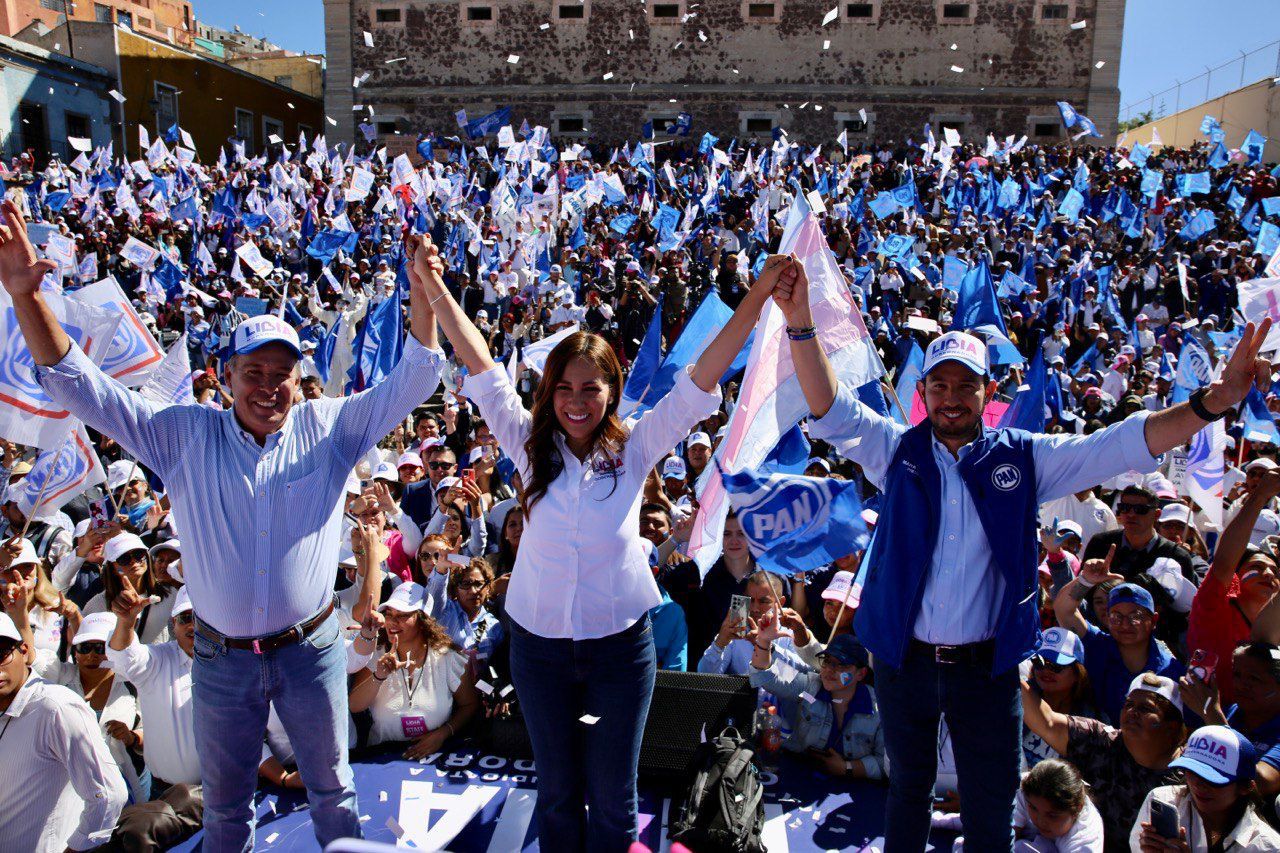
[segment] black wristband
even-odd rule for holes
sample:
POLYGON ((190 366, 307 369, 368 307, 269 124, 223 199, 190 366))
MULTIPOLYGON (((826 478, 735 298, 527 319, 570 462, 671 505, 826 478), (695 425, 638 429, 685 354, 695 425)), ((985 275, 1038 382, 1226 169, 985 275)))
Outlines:
POLYGON ((1227 414, 1229 409, 1217 414, 1213 414, 1206 409, 1203 403, 1203 398, 1207 392, 1207 388, 1201 387, 1192 393, 1189 397, 1188 402, 1190 407, 1197 417, 1206 422, 1211 423, 1223 419, 1227 414))

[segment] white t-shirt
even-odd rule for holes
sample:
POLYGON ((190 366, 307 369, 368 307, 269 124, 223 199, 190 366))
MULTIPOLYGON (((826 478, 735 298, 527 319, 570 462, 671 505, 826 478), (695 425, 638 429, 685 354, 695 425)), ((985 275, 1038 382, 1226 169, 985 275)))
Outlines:
MULTIPOLYGON (((467 664, 467 658, 458 652, 429 650, 424 665, 410 679, 404 669, 394 673, 381 683, 370 709, 374 721, 369 736, 370 746, 385 742, 412 740, 445 724, 453 710, 453 694, 459 686, 467 664)), ((376 670, 376 660, 380 655, 376 654, 368 666, 371 671, 376 670)))

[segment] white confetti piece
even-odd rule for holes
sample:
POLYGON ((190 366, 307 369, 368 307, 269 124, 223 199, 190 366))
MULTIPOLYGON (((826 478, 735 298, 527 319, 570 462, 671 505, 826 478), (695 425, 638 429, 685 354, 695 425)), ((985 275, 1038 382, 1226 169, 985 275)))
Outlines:
POLYGON ((629 29, 628 32, 630 40, 634 40, 635 38, 633 29, 629 29))
POLYGON ((334 119, 332 117, 326 116, 327 122, 332 126, 337 126, 338 122, 334 119))
POLYGON ((393 58, 385 61, 384 64, 392 64, 404 61, 406 61, 407 57, 396 57, 398 58, 393 58))
POLYGON ((425 769, 421 767, 417 767, 415 768, 410 768, 410 775, 415 776, 420 775, 425 769))
POLYGON ((602 718, 589 714, 584 714, 580 719, 581 722, 587 725, 594 725, 602 718))
POLYGON ((544 23, 539 26, 540 31, 541 30, 545 30, 544 31, 550 28, 550 23, 544 23))
POLYGON ((118 91, 114 89, 109 90, 109 95, 118 102, 122 104, 126 101, 126 98, 118 91))
POLYGON ((865 124, 867 121, 867 114, 865 108, 859 108, 859 116, 860 120, 865 124))
POLYGON ((1105 66, 1106 62, 1105 60, 1099 60, 1095 65, 1095 69, 1100 69, 1105 66))
POLYGON ((386 791, 379 791, 379 802, 387 802, 388 796, 386 791))
POLYGON ((801 103, 798 108, 799 109, 803 109, 807 107, 809 103, 808 101, 801 103))
POLYGON ((740 72, 738 69, 734 68, 735 69, 731 69, 733 74, 740 74, 740 72))
POLYGON ((367 31, 363 31, 363 38, 365 46, 370 48, 374 47, 374 42, 373 37, 371 33, 367 31))
POLYGON ((953 51, 957 51, 958 49, 958 44, 956 43, 952 43, 949 49, 953 51))
POLYGON ((613 72, 608 72, 603 75, 602 79, 607 81, 613 78, 614 74, 613 72))
POLYGON ((950 70, 956 73, 964 73, 964 68, 956 65, 950 66, 950 70))
POLYGON ((703 31, 699 30, 698 33, 698 37, 700 41, 705 42, 709 39, 703 31))
POLYGON ((825 51, 825 50, 829 50, 831 44, 830 40, 824 40, 822 49, 825 51))
POLYGON ((837 7, 827 12, 822 21, 821 26, 826 26, 835 20, 839 14, 839 8, 837 7))
POLYGON ((295 109, 295 105, 291 102, 286 102, 287 107, 290 109, 295 109))
POLYGON ((814 108, 815 111, 819 111, 819 112, 823 109, 822 105, 815 105, 814 108))
POLYGON ((517 64, 520 60, 520 56, 513 54, 507 56, 507 62, 510 64, 517 64))
POLYGON ((821 810, 815 809, 812 816, 815 822, 820 821, 822 813, 821 810))
POLYGON ((279 832, 274 832, 266 837, 265 842, 268 844, 273 844, 279 837, 279 832))
POLYGON ((367 822, 371 820, 371 816, 367 815, 361 815, 359 818, 359 822, 362 823, 367 822))
POLYGON ((476 683, 476 688, 486 695, 491 695, 493 692, 493 686, 484 680, 478 680, 476 683))
POLYGON ((513 685, 508 685, 499 692, 499 697, 505 697, 511 693, 514 689, 513 685))
POLYGON ((1081 20, 1075 22, 1070 25, 1070 29, 1075 30, 1084 30, 1087 26, 1087 20, 1081 20))
POLYGON ((816 701, 815 697, 806 691, 800 694, 800 698, 806 702, 811 704, 816 701))

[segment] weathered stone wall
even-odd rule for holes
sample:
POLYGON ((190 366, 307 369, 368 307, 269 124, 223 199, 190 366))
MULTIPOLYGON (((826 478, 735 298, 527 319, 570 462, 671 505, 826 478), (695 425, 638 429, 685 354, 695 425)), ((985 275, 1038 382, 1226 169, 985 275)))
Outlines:
POLYGON ((821 21, 837 0, 781 0, 775 20, 749 20, 745 0, 680 0, 674 22, 651 18, 654 0, 583 0, 583 20, 559 20, 556 7, 576 0, 325 0, 329 46, 326 103, 342 137, 349 138, 353 127, 352 103, 371 106, 380 121, 399 120, 404 132, 453 126, 453 112, 464 107, 472 118, 498 106, 512 105, 514 119, 555 126, 557 116, 584 117, 590 137, 601 140, 635 139, 645 118, 692 112, 695 136, 705 129, 742 135, 746 116, 774 119, 795 138, 832 141, 842 126, 837 122, 866 110, 871 124, 864 138, 892 139, 919 132, 926 121, 963 122, 965 137, 1031 133, 1036 122, 1056 122, 1055 100, 1068 100, 1089 114, 1105 134, 1114 126, 1123 0, 972 0, 969 22, 948 23, 937 0, 877 0, 870 21, 844 17, 849 2, 839 2, 840 17, 823 28, 821 21), (489 6, 493 21, 468 21, 468 6, 489 6), (376 23, 375 9, 400 9, 400 23, 376 23), (1044 5, 1066 6, 1066 18, 1043 20, 1044 5), (367 72, 370 76, 348 97, 351 80, 367 72), (372 32, 375 47, 366 47, 362 32, 372 32), (1083 30, 1069 28, 1078 19, 1089 22, 1083 30))

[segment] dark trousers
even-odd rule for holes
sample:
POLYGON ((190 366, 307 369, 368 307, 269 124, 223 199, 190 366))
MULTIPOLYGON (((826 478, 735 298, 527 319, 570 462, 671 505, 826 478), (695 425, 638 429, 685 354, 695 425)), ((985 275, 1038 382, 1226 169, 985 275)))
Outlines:
POLYGON ((1012 807, 1019 783, 1022 713, 1017 669, 993 677, 988 669, 966 664, 939 664, 927 653, 910 651, 899 670, 873 661, 877 696, 884 731, 890 786, 886 818, 885 853, 918 853, 925 849, 930 827, 930 814, 937 772, 939 719, 946 718, 956 766, 966 849, 994 853, 1012 850, 1012 807))
POLYGON ((655 683, 656 657, 650 620, 648 615, 624 632, 594 640, 549 639, 529 632, 511 620, 511 674, 533 748, 538 778, 536 811, 540 849, 567 853, 578 851, 625 851, 637 837, 637 774, 642 735, 655 683), (587 714, 600 718, 592 725, 580 721, 587 714))
POLYGON ((194 835, 202 826, 203 801, 201 785, 179 784, 170 787, 153 800, 128 806, 123 810, 109 843, 101 850, 125 853, 157 853, 169 849, 194 835))

